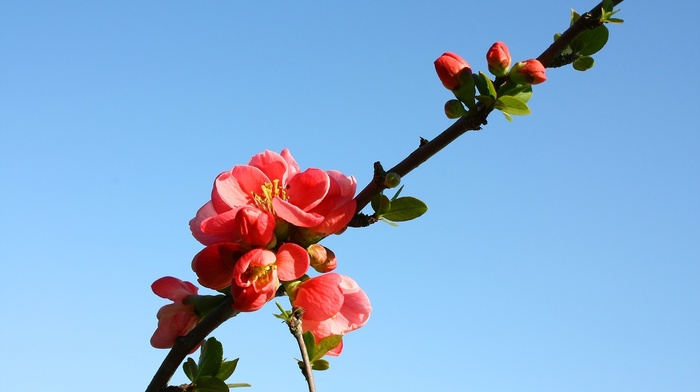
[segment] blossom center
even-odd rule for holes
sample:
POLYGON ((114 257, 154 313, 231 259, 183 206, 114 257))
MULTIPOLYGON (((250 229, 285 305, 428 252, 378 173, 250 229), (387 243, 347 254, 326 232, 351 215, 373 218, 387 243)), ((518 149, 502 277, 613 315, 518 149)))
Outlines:
POLYGON ((261 185, 261 194, 259 195, 254 193, 252 194, 255 205, 262 210, 265 210, 274 213, 272 201, 275 197, 278 197, 285 201, 289 198, 285 190, 281 185, 279 180, 276 179, 271 182, 266 182, 261 185))
POLYGON ((270 283, 273 278, 273 274, 272 272, 276 269, 276 265, 270 264, 271 265, 255 266, 249 266, 245 273, 246 280, 250 282, 254 282, 256 287, 263 287, 270 283))

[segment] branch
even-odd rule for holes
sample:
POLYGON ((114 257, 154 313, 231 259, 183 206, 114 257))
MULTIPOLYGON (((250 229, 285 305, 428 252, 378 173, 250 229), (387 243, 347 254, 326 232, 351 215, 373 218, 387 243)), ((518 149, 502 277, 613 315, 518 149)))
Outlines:
POLYGON ((312 369, 308 352, 306 345, 303 339, 302 327, 301 320, 302 322, 303 309, 297 309, 293 311, 291 316, 287 322, 290 331, 297 341, 302 358, 303 367, 301 370, 307 381, 309 392, 316 392, 312 369))
POLYGON ((160 392, 166 390, 167 384, 187 355, 191 353, 210 333, 225 321, 240 313, 232 308, 233 301, 231 297, 227 297, 221 304, 210 313, 189 333, 185 336, 178 338, 151 381, 145 392, 160 392))
MULTIPOLYGON (((431 141, 424 143, 425 139, 421 139, 421 145, 397 165, 386 171, 396 173, 403 177, 426 161, 467 131, 476 131, 481 129, 481 125, 486 125, 488 116, 491 110, 486 110, 482 105, 478 105, 475 111, 462 117, 431 141)), ((581 16, 578 21, 571 26, 551 45, 537 58, 545 67, 552 67, 552 60, 557 56, 577 37, 584 31, 598 26, 603 4, 602 2, 587 13, 581 16)), ((358 219, 354 219, 350 226, 367 226, 361 222, 367 219, 360 214, 373 197, 386 188, 383 184, 383 180, 375 176, 356 197, 356 210, 355 214, 358 219)), ((624 0, 613 0, 615 6, 624 0)))

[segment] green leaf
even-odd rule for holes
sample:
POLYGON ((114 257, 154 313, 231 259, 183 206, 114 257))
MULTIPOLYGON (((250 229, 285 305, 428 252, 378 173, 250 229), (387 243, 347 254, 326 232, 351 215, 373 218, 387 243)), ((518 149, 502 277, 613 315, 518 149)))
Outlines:
POLYGON ((305 331, 302 336, 305 346, 306 346, 307 352, 310 358, 315 356, 317 351, 316 345, 315 338, 312 332, 310 331, 305 331))
POLYGON ((613 0, 603 0, 603 10, 608 12, 612 11, 612 10, 614 6, 613 0))
POLYGON ((207 376, 202 378, 200 382, 196 383, 194 391, 199 392, 228 392, 229 388, 224 381, 215 377, 207 376))
POLYGON ((488 107, 492 107, 495 101, 495 99, 489 95, 480 95, 475 97, 476 99, 477 100, 482 103, 486 106, 488 107))
POLYGON ((316 345, 316 351, 313 355, 309 352, 309 357, 312 362, 321 359, 329 351, 337 347, 341 343, 342 339, 342 335, 331 335, 320 340, 316 345))
POLYGON ((562 35, 561 33, 558 33, 554 34, 554 41, 558 40, 562 35))
POLYGON ((486 83, 486 79, 489 79, 487 75, 486 75, 482 72, 478 73, 480 74, 473 74, 473 78, 475 82, 475 85, 480 94, 484 95, 488 95, 488 88, 486 83))
POLYGON ((216 377, 224 381, 230 377, 234 372, 237 366, 239 358, 229 361, 225 361, 222 363, 218 373, 217 373, 216 377))
POLYGON ((572 26, 580 17, 580 16, 576 11, 572 9, 571 11, 570 20, 570 26, 572 26))
POLYGON ((397 191, 391 199, 392 202, 398 198, 404 187, 403 184, 397 191))
POLYGON ((499 89, 499 96, 511 96, 516 98, 524 102, 528 102, 532 96, 533 93, 532 86, 527 84, 517 84, 512 82, 508 82, 499 89))
POLYGON ((506 113, 501 111, 501 112, 508 121, 511 122, 513 121, 511 116, 510 115, 506 113))
POLYGON ((579 58, 573 62, 573 68, 579 71, 585 71, 593 67, 594 63, 594 59, 592 57, 584 56, 579 58))
POLYGON ((374 196, 371 201, 371 206, 377 215, 380 215, 384 213, 389 211, 390 207, 390 201, 386 195, 380 193, 374 196))
POLYGON ((606 26, 601 25, 591 30, 587 30, 577 37, 572 44, 572 48, 577 41, 581 41, 577 45, 576 53, 583 56, 589 56, 601 50, 607 42, 609 37, 609 31, 606 26))
POLYGON ((327 360, 319 359, 311 362, 311 367, 313 370, 322 371, 328 370, 330 368, 330 364, 327 360))
POLYGON ((198 364, 198 379, 204 376, 214 376, 218 373, 223 361, 223 349, 222 344, 212 337, 203 343, 198 364))
POLYGON ((236 388, 247 387, 251 387, 251 384, 243 383, 235 383, 231 384, 227 384, 228 388, 236 388))
POLYGON ((509 96, 503 96, 496 101, 495 108, 511 115, 526 115, 531 113, 531 112, 527 104, 521 100, 517 98, 509 96))
POLYGON ((479 73, 485 81, 487 89, 487 93, 486 94, 494 98, 494 99, 497 98, 497 93, 494 85, 490 78, 487 75, 480 71, 479 73))
POLYGON ((426 204, 417 198, 411 197, 399 197, 391 203, 391 209, 380 217, 390 221, 398 222, 412 220, 424 214, 428 208, 426 204))
POLYGON ((475 103, 474 99, 475 95, 475 82, 470 72, 462 72, 460 75, 460 85, 457 89, 453 90, 454 95, 470 109, 475 108, 475 103))
POLYGON ((190 357, 188 357, 186 361, 183 364, 183 370, 188 378, 191 382, 194 382, 197 375, 197 365, 194 360, 190 357))

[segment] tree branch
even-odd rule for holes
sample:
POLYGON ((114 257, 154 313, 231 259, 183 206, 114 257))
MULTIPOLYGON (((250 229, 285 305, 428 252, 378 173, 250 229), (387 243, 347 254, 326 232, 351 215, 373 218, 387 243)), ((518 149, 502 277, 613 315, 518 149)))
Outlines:
POLYGON ((299 309, 292 310, 292 314, 290 318, 287 322, 290 331, 297 341, 302 358, 302 362, 303 366, 301 370, 307 381, 309 392, 316 392, 315 384, 310 360, 306 345, 303 339, 302 322, 303 309, 299 309))
MULTIPOLYGON (((481 125, 487 125, 487 118, 491 111, 486 109, 482 105, 478 105, 476 110, 459 119, 434 139, 426 143, 422 139, 419 147, 397 165, 386 171, 396 173, 403 177, 426 161, 467 131, 476 131, 481 129, 481 125)), ((552 67, 552 60, 557 56, 577 37, 586 30, 598 26, 603 4, 602 1, 571 26, 551 45, 537 58, 545 67, 552 67)), ((356 197, 356 219, 351 222, 351 227, 367 226, 361 222, 366 220, 360 214, 374 196, 387 188, 375 176, 356 197)), ((615 6, 624 0, 613 0, 615 6)))

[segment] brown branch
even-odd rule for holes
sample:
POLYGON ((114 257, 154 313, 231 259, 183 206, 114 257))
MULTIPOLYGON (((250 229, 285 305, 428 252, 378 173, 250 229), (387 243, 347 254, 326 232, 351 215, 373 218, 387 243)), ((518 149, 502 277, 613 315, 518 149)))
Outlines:
POLYGON ((302 358, 303 367, 301 368, 302 372, 306 379, 308 386, 310 392, 316 392, 315 384, 310 359, 306 345, 303 339, 302 322, 303 309, 298 308, 293 311, 291 316, 287 323, 290 331, 297 341, 302 358))
MULTIPOLYGON (((459 119, 434 139, 426 143, 422 139, 419 147, 397 165, 386 171, 398 173, 402 178, 466 132, 480 130, 482 125, 486 125, 488 116, 491 111, 479 105, 475 111, 459 119)), ((596 27, 599 23, 603 4, 602 2, 581 17, 578 21, 571 26, 551 45, 537 58, 546 67, 551 67, 552 60, 557 56, 577 37, 587 29, 596 27)), ((356 218, 351 226, 366 226, 366 214, 364 217, 360 214, 374 196, 381 192, 385 188, 380 180, 375 176, 356 197, 356 218)), ((615 6, 624 0, 612 0, 615 6)))
POLYGON ((188 354, 210 334, 215 329, 224 322, 238 314, 238 312, 232 308, 233 301, 231 297, 227 297, 223 302, 203 319, 190 333, 185 336, 178 338, 174 345, 155 374, 145 392, 161 392, 166 391, 167 385, 170 379, 188 354))

